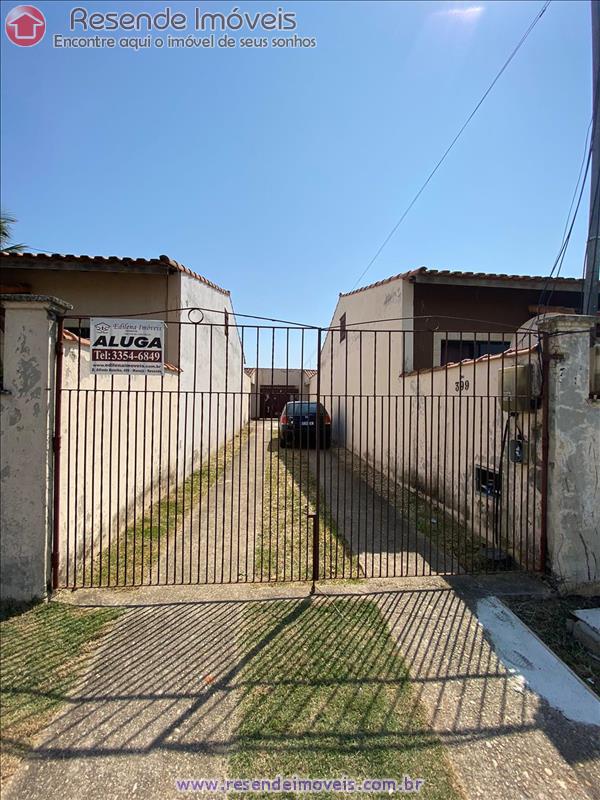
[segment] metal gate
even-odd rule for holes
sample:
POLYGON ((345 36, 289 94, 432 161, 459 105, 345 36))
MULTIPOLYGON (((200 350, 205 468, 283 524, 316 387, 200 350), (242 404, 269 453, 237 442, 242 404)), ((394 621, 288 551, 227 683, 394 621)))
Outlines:
POLYGON ((320 580, 482 572, 503 569, 542 570, 545 558, 545 418, 542 400, 545 364, 537 332, 409 331, 379 325, 321 329, 287 325, 239 325, 213 312, 209 321, 191 322, 187 312, 165 313, 167 358, 164 376, 91 375, 88 318, 63 319, 57 359, 53 572, 54 587, 89 587, 320 580), (298 423, 288 442, 279 417, 264 415, 259 374, 267 375, 264 385, 297 386, 298 391, 282 413, 298 423))

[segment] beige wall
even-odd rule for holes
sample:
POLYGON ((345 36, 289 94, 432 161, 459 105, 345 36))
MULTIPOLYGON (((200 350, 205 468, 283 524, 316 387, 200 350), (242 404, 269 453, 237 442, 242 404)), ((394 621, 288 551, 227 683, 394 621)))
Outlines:
POLYGON ((50 565, 53 495, 52 442, 54 411, 54 349, 57 327, 56 316, 66 310, 65 304, 52 298, 5 296, 1 301, 4 311, 5 334, 2 341, 3 385, 0 401, 0 591, 3 599, 26 601, 45 596, 50 584, 50 565))
POLYGON ((549 440, 548 545, 550 565, 563 591, 570 592, 584 591, 598 594, 600 587, 600 401, 592 392, 590 340, 594 341, 598 319, 593 317, 570 315, 558 315, 543 322, 541 328, 548 332, 549 362, 549 440))
MULTIPOLYGON (((396 280, 355 294, 341 295, 329 326, 336 329, 327 332, 322 348, 320 359, 322 392, 334 410, 338 404, 338 397, 380 391, 387 393, 389 386, 389 376, 396 376, 412 369, 413 335, 412 305, 413 301, 413 285, 403 280, 396 280), (342 314, 346 314, 347 336, 342 341, 339 329, 342 314)), ((316 393, 316 376, 310 382, 310 393, 316 393)), ((397 387, 394 381, 390 391, 394 391, 397 387)))
POLYGON ((72 315, 116 316, 170 308, 169 301, 178 299, 180 274, 160 275, 137 273, 102 271, 29 269, 2 268, 2 283, 27 284, 32 293, 60 297, 73 306, 72 315))
MULTIPOLYGON (((176 341, 181 369, 178 373, 166 370, 164 376, 91 376, 89 347, 66 343, 63 376, 63 457, 61 481, 61 553, 71 552, 70 563, 61 563, 61 579, 73 581, 76 550, 80 556, 84 547, 95 554, 145 514, 158 499, 173 493, 177 485, 192 473, 201 469, 208 455, 223 447, 248 421, 250 382, 244 372, 240 340, 233 319, 225 337, 221 307, 232 311, 230 297, 184 274, 182 282, 181 306, 208 308, 200 325, 191 323, 187 312, 178 312, 178 321, 167 322, 167 336, 176 341)), ((89 576, 78 574, 78 580, 89 580, 89 576)))
MULTIPOLYGON (((118 316, 139 314, 179 307, 181 273, 160 275, 102 271, 90 272, 79 270, 50 270, 3 268, 2 283, 26 283, 34 294, 47 295, 62 298, 73 307, 66 324, 68 328, 78 326, 77 316, 118 316)), ((178 361, 177 337, 167 333, 166 346, 166 359, 174 363, 178 361)), ((156 313, 156 319, 167 319, 166 313, 156 313)), ((87 320, 82 320, 81 326, 87 326, 87 320)))
MULTIPOLYGON (((203 319, 200 324, 191 324, 188 310, 179 313, 180 326, 169 325, 167 335, 175 336, 179 328, 181 355, 179 362, 182 371, 180 378, 180 447, 185 454, 187 469, 209 452, 221 447, 248 422, 250 401, 250 381, 244 371, 244 360, 239 332, 233 316, 231 297, 185 274, 181 278, 181 308, 202 308, 203 319), (229 330, 226 336, 223 310, 229 312, 229 330)), ((200 318, 197 313, 192 313, 191 319, 196 320, 200 318)))
POLYGON ((106 548, 141 516, 142 511, 168 492, 184 475, 179 453, 178 429, 180 397, 178 393, 179 374, 166 371, 163 379, 159 376, 94 375, 90 373, 90 348, 66 341, 64 348, 61 421, 60 580, 70 586, 76 577, 79 583, 89 582, 90 576, 81 571, 83 551, 87 553, 86 568, 92 563, 90 555, 106 548))
POLYGON ((504 548, 512 552, 517 560, 530 568, 539 567, 535 559, 539 550, 540 496, 536 489, 539 484, 541 467, 541 410, 520 414, 516 420, 501 410, 498 400, 500 394, 499 373, 515 363, 531 364, 532 375, 539 386, 539 367, 537 359, 529 350, 529 341, 536 342, 536 337, 526 333, 527 350, 415 373, 401 374, 402 347, 398 333, 398 347, 387 333, 377 334, 377 350, 374 334, 362 333, 371 336, 371 347, 365 348, 361 370, 356 345, 348 348, 348 378, 340 368, 333 370, 333 382, 326 368, 321 373, 321 400, 331 413, 333 440, 354 452, 396 481, 419 490, 477 532, 491 546, 496 530, 501 537, 504 548), (475 466, 499 472, 502 464, 502 490, 498 507, 493 496, 484 495, 475 485, 475 466), (528 446, 529 459, 522 465, 507 462, 508 440, 517 438, 519 428, 528 446), (502 460, 500 455, 505 424, 507 428, 507 442, 502 460))

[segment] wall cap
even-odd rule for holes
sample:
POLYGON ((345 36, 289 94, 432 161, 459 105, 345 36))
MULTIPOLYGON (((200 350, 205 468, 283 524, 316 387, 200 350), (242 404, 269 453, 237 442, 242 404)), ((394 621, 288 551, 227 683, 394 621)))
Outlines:
POLYGON ((0 305, 6 309, 17 309, 26 304, 36 305, 49 311, 60 314, 70 311, 74 307, 69 303, 54 296, 27 294, 0 294, 0 305))
POLYGON ((570 330, 576 331, 586 329, 591 329, 600 322, 597 316, 587 315, 561 314, 557 314, 545 320, 539 322, 539 331, 555 332, 561 330, 569 331, 570 330))

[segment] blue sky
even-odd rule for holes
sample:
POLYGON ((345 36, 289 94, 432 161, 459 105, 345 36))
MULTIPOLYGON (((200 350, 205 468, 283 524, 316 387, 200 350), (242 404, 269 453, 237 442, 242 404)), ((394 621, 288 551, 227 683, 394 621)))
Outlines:
MULTIPOLYGON (((288 50, 53 50, 52 33, 67 33, 68 12, 76 3, 37 2, 49 22, 45 40, 33 48, 16 48, 2 35, 2 205, 20 220, 14 236, 32 247, 61 252, 150 257, 165 253, 231 290, 237 311, 327 325, 339 293, 352 286, 543 3, 539 2, 282 2, 237 4, 244 11, 276 9, 278 5, 296 11, 299 35, 317 37, 317 48, 288 50)), ((546 275, 558 251, 591 116, 591 51, 589 2, 553 2, 466 132, 362 283, 419 266, 546 275)), ((89 11, 174 9, 192 14, 194 9, 231 11, 234 3, 171 3, 86 3, 89 11)), ((588 205, 586 192, 562 274, 577 277, 582 272, 588 205)), ((2 21, 14 3, 2 3, 2 21)))

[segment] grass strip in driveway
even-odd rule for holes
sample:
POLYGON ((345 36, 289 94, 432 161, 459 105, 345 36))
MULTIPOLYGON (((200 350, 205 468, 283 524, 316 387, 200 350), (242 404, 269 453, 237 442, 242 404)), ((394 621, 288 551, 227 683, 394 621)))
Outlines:
POLYGON ((137 512, 137 523, 128 527, 109 547, 104 548, 100 556, 92 560, 89 556, 85 574, 80 566, 78 577, 78 586, 135 586, 152 584, 152 569, 158 561, 161 551, 161 545, 168 535, 172 538, 198 503, 199 496, 206 498, 208 488, 217 483, 240 450, 247 443, 250 433, 249 427, 245 426, 217 451, 204 455, 201 467, 183 481, 176 482, 174 477, 170 480, 171 492, 157 499, 142 512, 137 512))
POLYGON ((14 771, 19 761, 31 746, 34 737, 44 727, 81 674, 92 641, 106 631, 109 623, 123 612, 118 608, 84 609, 58 603, 38 604, 22 613, 10 616, 4 611, 0 625, 1 648, 0 653, 0 771, 3 783, 14 771))
MULTIPOLYGON (((406 670, 375 601, 361 598, 318 598, 314 599, 258 603, 247 620, 245 634, 254 646, 253 654, 236 681, 242 693, 236 751, 231 758, 230 775, 243 778, 307 777, 318 778, 390 778, 401 780, 405 775, 426 780, 419 796, 432 800, 452 800, 461 797, 443 747, 428 728, 411 686, 406 670)), ((387 796, 387 792, 366 793, 362 796, 387 796)), ((296 797, 302 793, 287 792, 277 796, 296 797)))
MULTIPOLYGON (((279 444, 278 426, 267 434, 267 451, 264 464, 263 515, 262 531, 256 542, 255 568, 262 580, 306 580, 312 577, 312 522, 307 515, 316 513, 317 485, 309 463, 317 457, 314 448, 309 449, 306 445, 282 449, 279 444)), ((357 558, 351 554, 347 543, 339 534, 332 514, 325 501, 324 491, 321 491, 319 520, 320 566, 319 574, 321 579, 335 578, 344 575, 359 575, 360 570, 357 558)))

